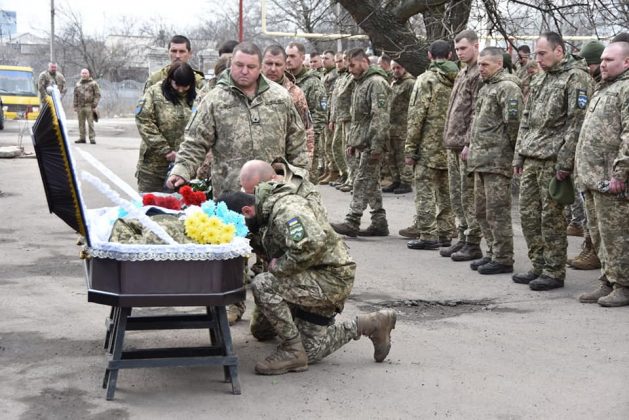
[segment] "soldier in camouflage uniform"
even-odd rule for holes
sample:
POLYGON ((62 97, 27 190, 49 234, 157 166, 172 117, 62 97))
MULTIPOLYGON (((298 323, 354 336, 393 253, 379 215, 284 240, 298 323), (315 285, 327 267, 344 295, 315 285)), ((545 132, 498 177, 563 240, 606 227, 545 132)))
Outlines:
POLYGON ((350 60, 349 70, 353 77, 355 85, 353 90, 351 106, 351 124, 347 147, 347 155, 356 155, 359 161, 354 181, 352 199, 350 205, 350 211, 346 216, 344 223, 332 224, 334 230, 338 233, 354 237, 358 235, 365 236, 387 236, 389 233, 385 210, 382 205, 382 195, 379 183, 381 161, 383 156, 384 146, 388 140, 389 126, 389 103, 390 89, 386 80, 386 74, 379 68, 369 65, 369 59, 364 50, 357 48, 347 52, 350 60), (362 216, 364 211, 369 205, 371 209, 371 223, 367 229, 359 230, 362 216))
POLYGON ((90 143, 95 145, 95 136, 93 115, 97 108, 101 96, 99 87, 97 82, 91 78, 88 69, 81 69, 81 78, 77 83, 74 90, 73 110, 78 114, 79 128, 79 139, 75 143, 86 143, 86 121, 87 121, 90 143))
POLYGON ((351 119, 350 109, 354 83, 353 77, 347 68, 349 62, 345 53, 340 57, 336 57, 335 60, 339 74, 333 93, 333 97, 331 105, 330 119, 334 125, 333 155, 336 164, 342 174, 341 180, 334 186, 338 189, 345 192, 351 191, 357 162, 355 157, 346 155, 346 149, 347 141, 351 119))
POLYGON ((446 151, 443 145, 443 135, 447 109, 453 85, 458 69, 455 63, 449 61, 451 50, 448 41, 438 40, 430 44, 428 55, 431 61, 428 70, 417 78, 410 99, 408 110, 408 127, 404 151, 405 162, 409 168, 414 168, 415 184, 415 224, 419 238, 406 243, 408 248, 415 249, 435 250, 442 246, 450 246, 450 237, 454 228, 449 195, 446 151))
POLYGON ((316 71, 307 69, 303 64, 305 57, 305 48, 302 44, 293 42, 288 45, 286 49, 287 59, 287 69, 295 78, 295 82, 305 94, 313 123, 315 143, 314 148, 311 169, 311 181, 317 184, 319 177, 319 170, 320 160, 323 156, 323 144, 321 140, 326 124, 327 114, 327 98, 325 88, 316 71))
POLYGON ((66 81, 63 75, 57 68, 58 67, 56 63, 48 63, 48 69, 40 74, 38 80, 38 88, 41 101, 48 95, 47 88, 51 86, 56 86, 63 96, 66 92, 66 81))
POLYGON ((393 80, 391 84, 390 117, 390 131, 385 164, 388 164, 392 175, 392 184, 382 189, 383 192, 392 192, 396 194, 404 194, 412 191, 411 185, 413 181, 412 168, 404 164, 404 148, 407 132, 407 117, 410 97, 415 83, 415 78, 401 65, 393 60, 392 67, 393 80))
POLYGON ((274 375, 308 370, 308 365, 324 358, 352 340, 357 340, 363 335, 369 336, 374 345, 374 359, 381 363, 390 351, 390 334, 396 323, 395 311, 384 310, 336 323, 334 317, 343 310, 344 304, 351 291, 355 273, 355 264, 352 260, 343 241, 334 233, 325 215, 318 212, 308 200, 295 193, 294 184, 272 183, 259 184, 253 196, 239 192, 220 197, 230 209, 242 212, 252 232, 257 232, 262 239, 260 247, 269 260, 269 271, 256 275, 251 285, 256 305, 280 340, 276 351, 255 365, 256 374, 274 375))
MULTIPOLYGON (((212 151, 213 158, 211 173, 213 193, 215 198, 223 192, 240 190, 239 172, 242 165, 249 160, 258 159, 270 162, 278 157, 285 157, 288 162, 298 167, 309 169, 310 162, 306 148, 306 136, 304 126, 288 92, 281 86, 268 80, 261 74, 262 52, 253 44, 246 42, 235 47, 230 69, 224 72, 214 89, 207 95, 191 119, 186 140, 182 145, 168 184, 171 188, 182 184, 191 179, 208 151, 212 151)), ((233 323, 240 319, 245 309, 244 300, 241 304, 233 305, 228 309, 229 321, 233 323)))
POLYGON ((530 272, 513 274, 513 282, 527 284, 533 290, 547 290, 562 287, 564 283, 567 245, 566 222, 563 213, 563 206, 552 199, 548 191, 550 181, 554 177, 561 181, 569 177, 573 169, 575 148, 592 88, 592 80, 588 74, 585 62, 582 58, 566 54, 562 38, 557 33, 549 32, 542 35, 536 42, 536 60, 544 72, 532 80, 528 99, 523 113, 514 156, 514 173, 521 174, 520 195, 519 203, 522 229, 527 243, 529 259, 534 267, 530 272))
POLYGON ((494 47, 488 47, 481 52, 479 59, 479 70, 482 82, 477 98, 471 134, 468 170, 473 172, 475 180, 475 195, 476 217, 488 246, 486 256, 471 263, 471 268, 482 274, 509 273, 513 271, 513 235, 511 215, 511 179, 513 171, 511 166, 523 104, 523 100, 518 78, 507 73, 503 68, 502 49, 494 47))
POLYGON ((607 46, 602 55, 601 71, 603 80, 592 98, 583 123, 576 150, 576 167, 577 183, 584 192, 588 223, 594 245, 603 264, 599 287, 592 292, 581 295, 578 299, 585 304, 598 302, 601 306, 614 307, 629 305, 629 202, 629 64, 629 42, 615 42, 607 46))
MULTIPOLYGON (((166 78, 171 65, 176 62, 182 62, 187 63, 192 57, 192 53, 190 40, 186 37, 181 35, 175 35, 169 42, 169 57, 172 63, 165 66, 161 69, 151 74, 145 83, 143 93, 146 93, 147 89, 158 82, 166 78)), ((198 70, 194 69, 195 77, 196 89, 201 90, 205 84, 204 73, 198 70)))
POLYGON ((333 142, 334 134, 330 117, 330 111, 335 84, 338 79, 339 75, 334 63, 334 52, 330 50, 325 50, 323 57, 323 75, 322 79, 326 92, 328 106, 326 118, 326 125, 324 131, 325 144, 324 148, 325 162, 325 171, 320 181, 321 185, 326 185, 339 179, 340 175, 339 169, 335 162, 333 150, 333 142))
POLYGON ((482 258, 482 252, 480 248, 481 232, 475 217, 474 194, 474 186, 473 177, 468 174, 466 159, 470 137, 472 119, 476 96, 480 79, 477 61, 478 51, 478 37, 472 30, 464 30, 455 37, 455 47, 458 57, 466 65, 460 71, 455 82, 449 104, 444 135, 444 143, 447 150, 449 187, 452 210, 454 212, 458 233, 458 242, 447 248, 440 250, 440 256, 449 257, 455 261, 466 261, 482 258))
POLYGON ((166 79, 150 87, 139 101, 135 111, 136 124, 142 140, 140 146, 139 157, 135 174, 138 184, 138 190, 142 192, 163 191, 169 167, 176 157, 180 145, 183 141, 185 128, 190 118, 193 104, 196 94, 194 83, 194 72, 188 64, 179 62, 171 66, 166 79))

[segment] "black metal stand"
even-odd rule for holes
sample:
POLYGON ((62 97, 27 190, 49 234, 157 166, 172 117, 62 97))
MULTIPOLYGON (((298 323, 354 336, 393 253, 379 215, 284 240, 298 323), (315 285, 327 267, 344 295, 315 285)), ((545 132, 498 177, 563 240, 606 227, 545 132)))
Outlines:
POLYGON ((115 392, 119 369, 152 367, 194 366, 223 365, 225 382, 231 383, 233 394, 240 395, 241 391, 238 375, 238 359, 233 350, 231 336, 228 323, 225 306, 206 306, 206 314, 186 314, 147 316, 131 316, 132 308, 114 306, 110 312, 104 346, 107 350, 109 359, 103 380, 103 388, 107 389, 106 400, 112 400, 115 392), (173 330, 176 329, 209 329, 210 346, 197 347, 153 348, 123 351, 123 347, 125 332, 133 330, 173 330))

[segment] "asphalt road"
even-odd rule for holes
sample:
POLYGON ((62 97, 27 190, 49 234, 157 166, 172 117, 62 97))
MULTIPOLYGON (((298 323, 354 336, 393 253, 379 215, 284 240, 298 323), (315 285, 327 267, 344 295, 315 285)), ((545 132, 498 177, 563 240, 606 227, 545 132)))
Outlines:
MULTIPOLYGON (((249 335, 247 321, 232 328, 234 346, 240 360, 241 396, 231 395, 219 367, 138 369, 120 371, 115 401, 107 402, 101 385, 106 359, 102 346, 108 307, 87 302, 84 274, 74 232, 57 217, 49 214, 36 161, 33 157, 0 160, 0 330, 0 417, 4 419, 219 418, 354 418, 377 419, 411 418, 504 419, 629 419, 629 307, 612 309, 578 303, 576 296, 595 287, 596 271, 569 271, 564 289, 538 293, 511 282, 509 275, 482 276, 470 270, 467 263, 454 263, 432 251, 409 251, 397 231, 410 223, 413 210, 413 195, 385 195, 385 205, 392 233, 391 237, 348 239, 347 243, 359 267, 353 291, 341 319, 383 307, 394 307, 399 316, 389 357, 381 365, 373 362, 370 340, 353 341, 306 372, 275 377, 256 376, 253 372, 255 361, 271 352, 276 343, 259 343, 249 335)), ((105 120, 97 123, 97 145, 81 145, 132 185, 139 140, 132 120, 105 120)), ((126 342, 130 347, 154 344, 166 346, 206 344, 207 332, 199 331, 129 332, 126 342)), ((341 220, 348 208, 350 196, 328 187, 320 187, 331 221, 341 220)), ((516 270, 528 269, 525 247, 517 215, 515 221, 516 270)), ((16 145, 20 126, 9 121, 0 133, 0 146, 16 145)), ((86 186, 84 192, 88 208, 104 206, 110 203, 86 186)), ((580 238, 569 238, 569 255, 579 252, 580 238)), ((76 138, 76 121, 70 121, 72 141, 76 138)), ((245 320, 249 319, 253 304, 250 294, 245 320)), ((26 152, 33 152, 28 136, 24 141, 26 152)))

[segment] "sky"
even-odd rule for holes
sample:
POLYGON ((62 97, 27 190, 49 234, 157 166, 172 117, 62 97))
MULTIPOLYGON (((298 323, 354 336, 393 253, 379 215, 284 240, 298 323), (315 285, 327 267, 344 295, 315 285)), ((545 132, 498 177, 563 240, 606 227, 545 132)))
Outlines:
MULTIPOLYGON (((112 22, 118 22, 118 17, 125 16, 145 21, 152 20, 162 20, 166 22, 170 22, 177 27, 193 26, 201 21, 203 16, 209 16, 212 11, 212 0, 185 0, 180 3, 186 6, 176 7, 177 2, 170 0, 108 0, 104 1, 84 0, 54 0, 56 8, 63 7, 68 7, 80 14, 88 33, 105 33, 112 22)), ((16 11, 17 15, 17 34, 28 32, 40 35, 48 33, 50 29, 50 10, 51 0, 0 0, 0 10, 16 11)), ((60 22, 56 22, 57 27, 60 22)))

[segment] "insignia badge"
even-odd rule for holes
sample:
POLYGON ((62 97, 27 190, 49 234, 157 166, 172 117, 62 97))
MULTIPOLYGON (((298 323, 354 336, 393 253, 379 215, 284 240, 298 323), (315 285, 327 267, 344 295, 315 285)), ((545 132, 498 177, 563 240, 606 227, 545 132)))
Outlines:
POLYGON ((382 95, 382 94, 378 96, 378 100, 377 100, 379 109, 380 108, 384 108, 386 104, 385 95, 382 95))
POLYGON ((518 102, 520 102, 516 99, 510 99, 508 103, 508 116, 509 120, 517 120, 518 116, 518 102))
POLYGON ((327 110, 327 100, 326 98, 322 98, 320 101, 320 106, 323 110, 327 110))
POLYGON ((581 89, 577 89, 577 107, 580 109, 584 109, 587 107, 588 101, 587 91, 581 89))
POLYGON ((142 111, 144 103, 145 102, 144 99, 141 99, 136 106, 134 113, 134 115, 137 115, 142 111))
POLYGON ((301 241, 306 235, 305 230, 299 218, 296 217, 291 219, 287 223, 290 238, 295 242, 301 241))

